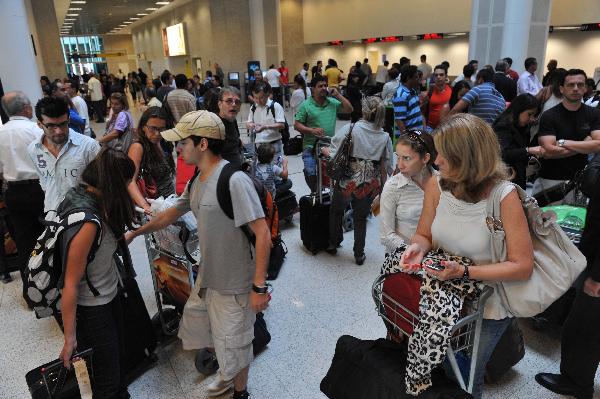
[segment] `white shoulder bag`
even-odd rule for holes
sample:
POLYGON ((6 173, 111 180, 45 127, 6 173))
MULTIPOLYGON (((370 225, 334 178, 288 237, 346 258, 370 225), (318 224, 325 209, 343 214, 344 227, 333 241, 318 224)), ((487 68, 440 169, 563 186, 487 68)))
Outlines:
MULTIPOLYGON (((521 281, 505 281, 492 284, 501 298, 502 303, 509 313, 516 317, 531 317, 542 312, 568 290, 586 266, 586 258, 572 242, 557 224, 555 212, 542 212, 536 201, 517 185, 514 186, 520 197, 528 224, 533 245, 534 265, 533 272, 529 280, 521 281)), ((486 223, 490 232, 492 262, 497 263, 505 261, 507 257, 505 234, 500 217, 500 201, 502 193, 510 182, 502 181, 493 188, 488 201, 486 223)))

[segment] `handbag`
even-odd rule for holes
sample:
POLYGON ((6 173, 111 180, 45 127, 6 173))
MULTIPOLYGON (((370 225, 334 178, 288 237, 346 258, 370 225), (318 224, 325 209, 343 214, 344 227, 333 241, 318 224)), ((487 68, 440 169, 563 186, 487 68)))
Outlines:
POLYGON ((585 195, 586 197, 591 198, 596 190, 596 185, 600 180, 600 153, 594 155, 592 159, 588 163, 584 169, 577 175, 576 179, 579 191, 585 195))
POLYGON ((158 198, 158 188, 156 182, 152 176, 147 173, 145 173, 143 169, 140 169, 140 174, 139 172, 138 178, 136 182, 137 186, 144 198, 154 199, 158 198))
MULTIPOLYGON (((543 212, 539 207, 536 200, 528 195, 517 185, 513 185, 519 195, 528 222, 533 248, 534 267, 530 279, 523 281, 504 281, 491 284, 498 294, 503 305, 509 313, 516 317, 532 317, 542 312, 565 293, 571 286, 586 266, 586 259, 555 221, 557 215, 553 212, 543 212)), ((500 217, 500 198, 503 190, 510 182, 503 181, 496 185, 492 190, 488 199, 486 223, 490 231, 491 254, 493 264, 505 261, 507 257, 505 234, 500 217)))
POLYGON ((332 180, 337 181, 341 180, 348 175, 350 159, 352 155, 353 144, 352 137, 352 131, 354 126, 354 122, 350 127, 349 131, 342 142, 339 149, 333 158, 327 163, 327 174, 332 180))

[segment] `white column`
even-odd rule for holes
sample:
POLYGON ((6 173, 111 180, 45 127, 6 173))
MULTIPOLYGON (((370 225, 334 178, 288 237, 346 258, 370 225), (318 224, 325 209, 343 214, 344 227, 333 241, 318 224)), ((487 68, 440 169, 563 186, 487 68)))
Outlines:
POLYGON ((42 96, 39 74, 35 58, 24 0, 0 0, 0 46, 0 77, 5 92, 19 90, 24 92, 34 105, 42 96))
POLYGON ((249 0, 250 22, 252 49, 252 54, 253 60, 260 61, 262 71, 268 68, 266 57, 265 25, 263 5, 263 0, 249 0))
MULTIPOLYGON (((469 59, 477 59, 480 66, 487 64, 494 64, 500 58, 509 57, 513 58, 513 69, 520 72, 524 71, 524 60, 528 57, 535 57, 540 65, 544 65, 544 60, 548 35, 551 0, 473 0, 470 37, 469 42, 469 59)), ((543 73, 543 68, 538 68, 538 73, 543 73)))

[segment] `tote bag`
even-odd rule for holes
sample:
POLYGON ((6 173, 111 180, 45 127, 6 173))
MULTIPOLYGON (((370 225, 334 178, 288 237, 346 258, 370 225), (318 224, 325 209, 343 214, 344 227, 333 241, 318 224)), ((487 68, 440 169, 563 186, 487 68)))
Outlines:
MULTIPOLYGON (((520 281, 508 281, 498 282, 493 285, 507 311, 516 317, 531 317, 542 312, 565 293, 571 286, 586 266, 586 258, 571 241, 555 221, 557 216, 551 212, 542 212, 534 199, 528 196, 518 185, 513 185, 520 197, 528 223, 533 247, 534 266, 532 274, 528 280, 520 281)), ((488 200, 486 222, 490 231, 492 262, 496 263, 505 261, 507 257, 505 234, 500 217, 500 199, 503 188, 512 183, 504 181, 494 187, 488 200)))

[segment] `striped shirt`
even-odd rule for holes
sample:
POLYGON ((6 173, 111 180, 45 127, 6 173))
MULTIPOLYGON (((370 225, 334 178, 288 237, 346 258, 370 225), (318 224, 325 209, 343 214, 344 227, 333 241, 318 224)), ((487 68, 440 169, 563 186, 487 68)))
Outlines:
POLYGON ((490 82, 487 82, 474 87, 461 98, 469 105, 469 113, 479 117, 491 125, 499 115, 504 111, 506 104, 503 97, 495 88, 494 84, 490 82))
POLYGON ((421 113, 418 95, 414 90, 410 90, 401 83, 400 84, 393 99, 394 119, 403 121, 404 124, 407 130, 416 129, 423 129, 423 118, 421 113))

